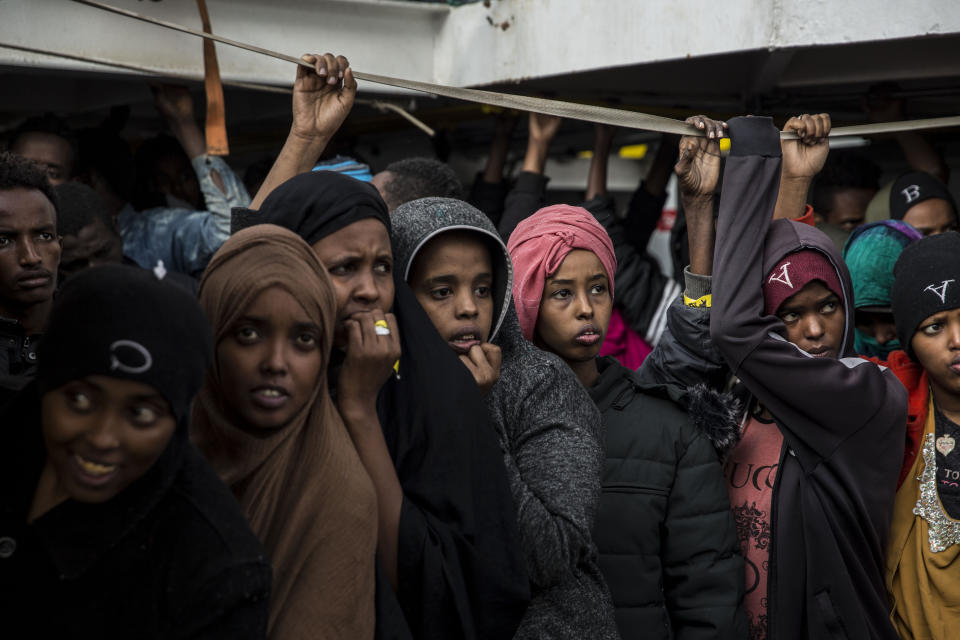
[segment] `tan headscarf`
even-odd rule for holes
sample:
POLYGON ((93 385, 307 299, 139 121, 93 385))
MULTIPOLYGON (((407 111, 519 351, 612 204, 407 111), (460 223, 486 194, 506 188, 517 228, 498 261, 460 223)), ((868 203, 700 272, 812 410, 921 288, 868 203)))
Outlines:
MULTIPOLYGON (((376 493, 327 390, 326 365, 321 369, 312 398, 288 425, 274 431, 252 432, 235 426, 224 411, 225 393, 221 386, 217 357, 194 404, 192 429, 195 441, 223 481, 232 489, 271 559, 274 573, 268 632, 271 639, 304 638, 372 638, 374 629, 374 559, 377 536, 376 493)), ((261 292, 279 286, 291 294, 322 331, 322 347, 325 360, 330 357, 337 306, 329 276, 310 247, 298 235, 274 225, 257 225, 233 235, 214 256, 201 279, 200 302, 212 326, 218 344, 261 292)))

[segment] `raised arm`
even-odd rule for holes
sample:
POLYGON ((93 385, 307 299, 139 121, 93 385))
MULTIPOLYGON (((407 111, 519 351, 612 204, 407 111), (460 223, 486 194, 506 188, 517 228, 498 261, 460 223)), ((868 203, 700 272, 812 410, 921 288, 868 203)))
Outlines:
MULTIPOLYGON (((890 135, 901 149, 908 164, 912 170, 926 172, 936 177, 946 184, 949 179, 949 168, 940 152, 921 134, 915 131, 901 131, 890 135)), ((904 99, 893 97, 884 87, 863 98, 863 109, 871 122, 884 122, 905 120, 904 99)))
POLYGON ((616 215, 614 200, 607 195, 607 166, 615 128, 597 124, 595 131, 595 141, 587 188, 587 202, 582 206, 590 211, 607 232, 614 246, 618 265, 614 283, 618 293, 616 304, 630 328, 651 345, 656 345, 661 336, 669 303, 680 292, 679 284, 661 272, 658 262, 648 254, 645 247, 640 248, 631 242, 623 221, 616 215))
MULTIPOLYGON (((674 168, 678 181, 681 202, 686 212, 691 263, 684 271, 685 286, 683 300, 674 300, 667 314, 666 328, 660 342, 637 373, 645 383, 663 385, 675 390, 689 389, 701 383, 718 390, 724 387, 728 371, 721 355, 711 341, 709 332, 715 235, 714 206, 720 178, 721 160, 719 140, 725 136, 726 124, 699 115, 686 120, 707 134, 703 137, 685 136, 680 139, 678 160, 674 168)), ((685 397, 674 397, 686 405, 685 397)))
POLYGON ((278 186, 297 174, 309 171, 346 118, 352 108, 357 90, 357 85, 346 58, 327 53, 322 55, 314 54, 304 54, 301 59, 314 65, 313 71, 298 64, 292 102, 293 120, 290 131, 281 151, 249 208, 258 209, 269 194, 278 186))
POLYGON ((613 139, 616 133, 616 127, 597 124, 595 128, 594 148, 588 177, 588 181, 585 199, 589 201, 595 198, 607 196, 607 179, 609 156, 612 146, 613 139))
POLYGON ((504 201, 508 190, 503 175, 509 153, 511 137, 518 120, 515 111, 497 114, 494 133, 491 143, 484 171, 478 174, 471 189, 469 201, 488 216, 494 224, 498 225, 504 209, 504 201))
POLYGON ((206 151, 204 136, 194 116, 194 103, 189 91, 185 86, 171 85, 161 85, 154 88, 154 103, 166 124, 177 140, 190 160, 205 155, 206 151))
MULTIPOLYGON (((810 246, 822 251, 837 268, 845 290, 850 288, 849 279, 839 267, 840 259, 824 235, 822 245, 817 244, 818 232, 785 220, 771 221, 778 193, 781 158, 780 136, 769 118, 746 118, 729 120, 732 144, 724 175, 715 258, 710 335, 734 373, 782 425, 806 425, 803 433, 793 435, 793 445, 802 441, 804 448, 796 452, 804 465, 813 464, 881 412, 894 417, 905 409, 902 385, 874 364, 855 358, 812 357, 785 339, 786 330, 780 318, 765 313, 762 285, 765 278, 764 247, 774 234, 768 235, 771 224, 780 226, 776 235, 787 252, 793 246, 810 246)), ((791 144, 813 146, 826 142, 803 137, 791 144)), ((852 290, 845 297, 852 302, 852 290)))
POLYGON ((206 206, 206 210, 226 221, 221 227, 229 233, 229 219, 231 207, 244 206, 248 204, 249 197, 241 182, 221 158, 207 155, 204 135, 194 115, 194 103, 190 93, 186 87, 174 85, 161 85, 154 88, 154 99, 155 105, 170 130, 190 160, 196 174, 206 206))
POLYGON ((831 128, 831 119, 827 113, 813 115, 805 115, 789 118, 782 131, 792 132, 800 136, 799 140, 781 140, 782 165, 779 191, 773 217, 775 219, 798 219, 806 213, 808 192, 815 176, 822 170, 829 152, 829 141, 827 137, 831 128))
POLYGON ((713 216, 715 195, 719 185, 721 158, 719 140, 726 135, 726 123, 699 116, 694 116, 686 120, 705 133, 705 137, 685 136, 681 138, 679 146, 679 158, 674 168, 677 175, 681 199, 687 217, 690 271, 695 274, 705 276, 712 275, 715 232, 713 216))
POLYGON ((543 200, 548 180, 543 174, 550 145, 560 126, 562 119, 554 116, 532 113, 529 116, 529 131, 528 144, 522 169, 513 188, 507 196, 504 211, 498 229, 503 238, 507 239, 518 224, 543 206, 543 200))
POLYGON ((629 202, 626 216, 623 222, 627 239, 638 252, 644 252, 661 216, 667 196, 667 185, 677 159, 679 136, 664 133, 648 173, 633 194, 629 202))

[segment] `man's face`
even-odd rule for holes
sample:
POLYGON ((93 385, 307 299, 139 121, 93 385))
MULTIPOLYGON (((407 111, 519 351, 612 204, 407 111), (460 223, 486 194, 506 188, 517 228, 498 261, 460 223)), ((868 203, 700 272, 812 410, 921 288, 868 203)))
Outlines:
POLYGON ((833 195, 833 203, 831 211, 824 218, 826 222, 840 227, 849 232, 864 223, 867 207, 876 193, 875 189, 861 188, 851 188, 836 191, 833 195))
POLYGON ((927 374, 934 392, 935 399, 940 403, 944 403, 947 398, 952 398, 954 403, 960 400, 960 308, 937 313, 925 319, 913 336, 911 344, 917 358, 927 374))
POLYGON ((57 273, 61 252, 61 245, 56 233, 56 213, 53 205, 41 191, 33 189, 16 188, 7 190, 0 190, 0 315, 15 317, 25 308, 51 299, 57 282, 57 273))
POLYGON ((73 149, 68 141, 55 134, 40 132, 29 132, 19 135, 11 149, 13 153, 37 162, 46 168, 49 181, 53 185, 57 185, 66 181, 71 177, 73 172, 74 156, 73 149))
POLYGON ((431 240, 419 253, 414 261, 409 280, 414 293, 442 337, 458 354, 468 353, 472 347, 488 341, 493 321, 494 302, 492 297, 493 273, 489 251, 482 241, 467 234, 450 232, 431 240))
POLYGON ((122 241, 119 235, 112 229, 108 229, 102 221, 97 220, 92 223, 80 229, 75 236, 64 235, 62 239, 62 252, 59 269, 62 278, 65 279, 84 269, 102 264, 122 262, 122 241))
POLYGON ((785 324, 789 341, 814 357, 838 358, 843 342, 845 331, 845 314, 841 299, 820 281, 815 280, 782 303, 776 314, 785 324))
POLYGON ((938 235, 947 231, 958 229, 958 223, 957 216, 948 201, 938 198, 932 198, 921 202, 911 207, 904 216, 903 221, 911 225, 924 236, 938 235))
POLYGON ((202 195, 194 168, 180 156, 169 155, 159 158, 154 166, 154 177, 157 190, 166 195, 171 196, 197 210, 202 210, 202 195))

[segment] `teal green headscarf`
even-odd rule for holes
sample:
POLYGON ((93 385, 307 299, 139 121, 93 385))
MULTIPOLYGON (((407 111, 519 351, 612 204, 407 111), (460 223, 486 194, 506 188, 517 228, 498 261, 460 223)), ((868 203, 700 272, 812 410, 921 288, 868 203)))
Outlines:
MULTIPOLYGON (((842 255, 849 269, 854 287, 854 305, 856 309, 869 308, 888 311, 891 306, 891 292, 894 279, 893 268, 904 247, 920 239, 922 235, 910 225, 898 220, 884 220, 859 227, 853 231, 844 246, 842 255)), ((885 360, 891 352, 902 348, 897 339, 881 345, 876 339, 857 330, 855 334, 855 349, 858 354, 870 357, 877 357, 885 360)))

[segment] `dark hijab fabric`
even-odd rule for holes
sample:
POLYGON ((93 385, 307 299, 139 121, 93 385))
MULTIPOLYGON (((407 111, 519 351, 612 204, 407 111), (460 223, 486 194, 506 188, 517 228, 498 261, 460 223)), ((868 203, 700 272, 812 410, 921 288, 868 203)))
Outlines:
POLYGON ((389 232, 391 227, 388 209, 374 186, 343 174, 327 171, 318 171, 295 176, 270 193, 259 210, 235 208, 232 213, 232 232, 257 224, 270 223, 293 231, 311 245, 323 238, 357 221, 368 218, 376 218, 384 224, 389 232))
MULTIPOLYGON (((398 378, 391 377, 381 390, 377 405, 381 425, 404 495, 399 526, 398 553, 398 587, 395 597, 388 583, 379 579, 377 594, 377 637, 448 639, 512 639, 529 601, 529 588, 516 524, 517 519, 501 453, 475 381, 438 334, 412 292, 395 270, 395 298, 393 308, 399 327, 402 351, 398 378)), ((257 222, 287 227, 312 244, 356 221, 376 217, 390 230, 389 213, 373 186, 332 172, 315 172, 297 176, 275 189, 258 212, 235 211, 235 227, 257 222)))

